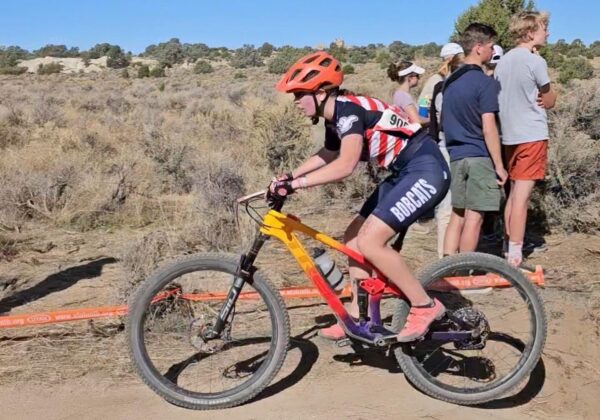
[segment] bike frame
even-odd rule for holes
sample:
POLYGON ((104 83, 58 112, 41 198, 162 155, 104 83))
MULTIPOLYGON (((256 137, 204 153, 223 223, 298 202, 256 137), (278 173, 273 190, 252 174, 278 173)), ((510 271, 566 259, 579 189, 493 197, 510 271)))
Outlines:
POLYGON ((384 292, 392 294, 400 298, 404 296, 398 287, 389 281, 358 252, 302 223, 298 218, 292 215, 287 215, 271 209, 264 217, 260 232, 268 236, 277 238, 284 244, 322 296, 350 337, 376 345, 384 345, 380 340, 395 335, 390 331, 385 329, 382 325, 380 311, 380 302, 384 292), (375 276, 367 279, 361 280, 358 289, 363 289, 368 296, 368 317, 361 316, 357 322, 353 321, 339 298, 329 285, 298 238, 296 232, 301 233, 345 255, 356 262, 370 269, 375 276))

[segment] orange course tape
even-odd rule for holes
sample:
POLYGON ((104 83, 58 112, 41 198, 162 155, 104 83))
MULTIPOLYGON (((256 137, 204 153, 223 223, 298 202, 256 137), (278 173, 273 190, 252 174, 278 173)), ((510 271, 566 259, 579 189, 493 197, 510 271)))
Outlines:
MULTIPOLYGON (((86 308, 5 316, 0 316, 0 328, 14 328, 91 319, 123 316, 127 315, 127 305, 105 307, 86 308)), ((510 283, 499 276, 494 274, 462 277, 448 277, 435 282, 427 289, 439 291, 446 291, 495 287, 509 287, 510 283)), ((285 299, 299 299, 320 297, 319 291, 312 287, 289 287, 278 290, 285 299)), ((216 293, 192 294, 180 294, 180 298, 192 301, 203 301, 222 300, 227 296, 227 292, 214 292, 216 293)), ((542 267, 537 265, 534 272, 524 272, 532 283, 543 287, 545 283, 542 267)), ((177 290, 170 290, 156 296, 152 301, 157 302, 170 296, 179 294, 177 290)), ((237 299, 252 300, 259 297, 258 292, 242 292, 237 299)), ((339 293, 339 297, 347 297, 351 295, 351 288, 349 284, 339 293)), ((386 288, 385 293, 391 293, 391 289, 386 288)))

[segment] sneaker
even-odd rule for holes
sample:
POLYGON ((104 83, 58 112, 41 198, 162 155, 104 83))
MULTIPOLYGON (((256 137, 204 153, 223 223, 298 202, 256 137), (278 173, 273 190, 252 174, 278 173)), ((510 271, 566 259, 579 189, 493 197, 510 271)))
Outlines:
POLYGON ((545 242, 526 239, 525 243, 523 245, 523 251, 528 252, 534 253, 535 252, 542 252, 547 250, 547 246, 545 242))
POLYGON ((433 298, 434 306, 429 308, 411 307, 404 327, 397 336, 397 342, 408 342, 413 341, 425 335, 427 332, 431 323, 442 318, 447 310, 439 300, 433 298))
POLYGON ((322 338, 333 341, 337 341, 342 339, 346 337, 345 332, 339 323, 337 323, 329 327, 318 330, 318 335, 322 338))

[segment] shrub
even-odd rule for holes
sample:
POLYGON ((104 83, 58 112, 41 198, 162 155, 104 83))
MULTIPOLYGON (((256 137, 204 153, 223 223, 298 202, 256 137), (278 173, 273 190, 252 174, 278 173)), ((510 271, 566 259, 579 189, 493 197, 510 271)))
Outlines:
POLYGON ((149 77, 150 75, 150 70, 148 65, 142 65, 138 68, 138 72, 137 76, 138 78, 142 78, 149 77))
POLYGON ((0 67, 0 74, 9 75, 20 75, 26 72, 28 68, 15 66, 13 67, 0 67))
POLYGON ((214 70, 213 66, 207 61, 205 60, 200 60, 195 64, 194 69, 194 73, 197 74, 205 74, 212 73, 214 70))
POLYGON ((130 75, 129 76, 129 72, 125 67, 121 72, 120 74, 122 78, 127 79, 129 79, 130 75))
POLYGON ((165 72, 164 67, 160 66, 156 66, 150 70, 149 75, 151 77, 164 77, 166 76, 165 72))
POLYGON ((62 71, 63 67, 61 64, 57 63, 50 63, 48 64, 40 64, 37 71, 37 74, 42 75, 46 75, 59 73, 62 71))
POLYGON ((589 79, 593 77, 594 73, 594 69, 590 62, 586 59, 582 57, 573 58, 567 59, 561 64, 559 68, 559 72, 558 81, 561 83, 566 83, 573 79, 589 79))
POLYGON ((355 68, 351 64, 347 64, 343 66, 343 69, 342 69, 345 75, 354 74, 355 72, 355 68))
POLYGON ((296 48, 288 46, 283 46, 285 47, 280 48, 275 57, 269 62, 268 67, 268 72, 276 74, 282 74, 286 72, 293 63, 301 57, 313 51, 312 49, 308 48, 296 48))
POLYGON ((310 138, 310 129, 304 117, 297 111, 293 105, 289 105, 284 108, 271 111, 261 110, 255 112, 253 124, 254 128, 252 137, 261 143, 264 159, 268 164, 272 173, 277 173, 286 171, 300 163, 312 149, 312 142, 310 138))
POLYGON ((234 75, 234 79, 245 79, 248 77, 242 72, 236 72, 234 75))

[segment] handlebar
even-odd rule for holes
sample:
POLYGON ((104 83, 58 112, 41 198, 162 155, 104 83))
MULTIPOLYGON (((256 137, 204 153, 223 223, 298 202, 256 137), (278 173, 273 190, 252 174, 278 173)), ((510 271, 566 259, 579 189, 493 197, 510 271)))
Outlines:
POLYGON ((239 205, 248 204, 249 202, 257 200, 259 198, 265 198, 267 201, 270 208, 276 211, 280 211, 284 204, 287 197, 284 196, 270 195, 268 200, 266 194, 268 190, 262 190, 239 198, 235 201, 239 205))

